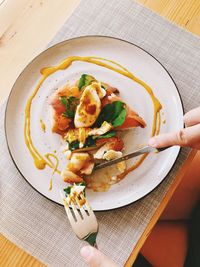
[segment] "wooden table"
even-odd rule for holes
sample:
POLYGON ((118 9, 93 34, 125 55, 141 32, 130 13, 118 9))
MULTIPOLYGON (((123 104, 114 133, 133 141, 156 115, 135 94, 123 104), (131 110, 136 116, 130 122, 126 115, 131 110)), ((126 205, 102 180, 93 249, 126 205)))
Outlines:
MULTIPOLYGON (((27 0, 0 0, 0 79, 1 83, 0 90, 0 101, 3 101, 8 95, 14 82, 21 71, 28 63, 34 57, 43 50, 79 3, 79 0, 27 0)), ((142 4, 195 34, 200 35, 200 0, 137 0, 142 4)), ((135 259, 139 251, 156 222, 172 196, 175 190, 191 164, 192 160, 196 160, 200 161, 200 154, 193 150, 188 159, 181 170, 176 177, 175 181, 166 195, 160 205, 127 261, 126 266, 131 266, 135 259)), ((0 266, 18 266, 46 266, 12 243, 2 235, 0 237, 0 266)))

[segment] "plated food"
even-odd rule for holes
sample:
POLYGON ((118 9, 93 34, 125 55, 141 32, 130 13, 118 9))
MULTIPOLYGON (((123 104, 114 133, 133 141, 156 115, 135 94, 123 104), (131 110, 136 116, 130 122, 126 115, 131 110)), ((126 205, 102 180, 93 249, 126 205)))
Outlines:
MULTIPOLYGON (((111 160, 122 156, 122 152, 124 148, 124 143, 121 137, 121 131, 137 127, 139 126, 143 128, 147 125, 144 120, 120 98, 118 89, 111 86, 104 82, 99 81, 91 75, 87 74, 82 74, 79 80, 73 85, 68 84, 56 90, 50 97, 49 102, 52 108, 52 132, 59 134, 66 144, 63 151, 68 161, 60 174, 65 182, 73 184, 87 182, 87 176, 91 175, 95 164, 105 160, 111 160)), ((125 172, 126 168, 126 162, 121 162, 116 166, 121 173, 125 172)))
MULTIPOLYGON (((71 87, 76 86, 82 75, 87 74, 102 84, 106 83, 109 87, 117 88, 119 92, 113 92, 125 106, 137 112, 146 124, 145 127, 132 127, 122 130, 119 126, 109 131, 116 131, 116 135, 123 141, 123 150, 118 152, 126 154, 147 144, 149 137, 160 132, 176 131, 182 127, 182 121, 183 111, 179 95, 176 87, 169 75, 159 62, 146 52, 133 44, 113 38, 98 36, 90 36, 67 40, 48 49, 36 57, 24 70, 14 85, 7 104, 5 120, 6 137, 10 153, 17 167, 25 179, 39 192, 51 200, 63 204, 58 191, 62 188, 67 188, 69 183, 64 182, 61 174, 66 168, 68 164, 67 153, 68 143, 64 138, 62 130, 62 123, 57 129, 53 108, 50 102, 53 94, 68 84, 71 87), (162 111, 160 101, 163 107, 162 111), (60 134, 59 129, 61 125, 60 134)), ((122 172, 124 166, 123 163, 120 171, 117 166, 111 166, 101 170, 96 170, 88 175, 84 174, 83 179, 87 182, 86 195, 94 210, 107 210, 123 206, 139 199, 154 189, 165 177, 174 163, 180 149, 175 147, 161 153, 140 156, 126 162, 126 169, 122 172)), ((71 151, 71 157, 75 152, 92 154, 96 151, 84 151, 87 147, 78 147, 79 151, 75 150, 71 151)), ((95 162, 102 161, 107 159, 95 159, 95 162)), ((100 142, 101 137, 93 140, 100 142)), ((61 122, 67 120, 62 116, 61 122)))
MULTIPOLYGON (((124 144, 119 132, 121 131, 139 126, 144 128, 146 124, 144 120, 120 98, 118 89, 109 85, 104 81, 99 81, 91 75, 87 74, 82 74, 79 80, 72 84, 68 84, 58 89, 50 96, 49 103, 52 109, 52 132, 59 134, 64 140, 66 144, 63 151, 66 155, 68 162, 63 170, 59 170, 59 159, 54 153, 46 153, 43 157, 38 151, 32 141, 30 126, 30 113, 32 102, 44 81, 51 75, 59 70, 68 69, 75 61, 91 63, 109 69, 126 77, 141 85, 149 95, 152 101, 154 108, 154 113, 152 127, 152 136, 159 133, 160 129, 160 111, 162 107, 158 99, 154 94, 152 89, 144 82, 136 77, 128 70, 117 62, 103 58, 95 57, 87 57, 73 56, 67 58, 56 66, 44 68, 41 71, 42 77, 26 104, 25 112, 24 135, 26 144, 35 162, 35 166, 39 169, 44 169, 46 165, 53 169, 53 173, 58 172, 64 181, 71 184, 77 185, 84 183, 88 188, 92 188, 95 191, 105 191, 109 189, 111 185, 117 183, 121 180, 129 173, 138 167, 144 160, 148 154, 141 156, 140 160, 127 169, 126 163, 122 162, 116 165, 119 172, 107 172, 106 177, 97 179, 91 176, 95 163, 101 160, 111 160, 122 156, 122 151, 124 148, 124 144), (56 164, 52 160, 52 158, 56 160, 56 164)), ((49 190, 52 190, 52 177, 50 183, 49 190)))

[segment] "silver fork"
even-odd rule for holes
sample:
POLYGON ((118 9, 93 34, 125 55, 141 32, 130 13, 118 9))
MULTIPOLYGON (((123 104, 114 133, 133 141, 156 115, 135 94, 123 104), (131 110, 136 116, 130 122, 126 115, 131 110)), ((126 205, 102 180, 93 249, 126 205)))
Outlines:
POLYGON ((96 217, 92 209, 87 200, 82 193, 80 194, 81 200, 82 201, 84 201, 84 205, 80 205, 80 199, 77 197, 75 197, 75 201, 71 201, 70 206, 69 205, 65 196, 61 189, 60 194, 63 201, 64 207, 70 223, 74 232, 79 239, 86 241, 92 246, 97 247, 96 239, 98 231, 98 225, 96 217))

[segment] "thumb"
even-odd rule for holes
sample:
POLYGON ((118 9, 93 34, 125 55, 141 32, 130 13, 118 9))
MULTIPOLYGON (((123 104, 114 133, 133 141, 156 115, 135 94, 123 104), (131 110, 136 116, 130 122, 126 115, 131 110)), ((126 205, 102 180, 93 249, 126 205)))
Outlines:
POLYGON ((174 132, 162 134, 159 135, 151 138, 148 143, 150 146, 158 148, 176 145, 183 146, 183 147, 187 146, 198 149, 200 145, 200 124, 197 124, 197 125, 180 130, 176 132, 174 132))
POLYGON ((114 262, 98 250, 91 246, 86 246, 82 248, 80 252, 82 257, 83 257, 84 261, 89 265, 87 266, 94 267, 118 267, 114 262))

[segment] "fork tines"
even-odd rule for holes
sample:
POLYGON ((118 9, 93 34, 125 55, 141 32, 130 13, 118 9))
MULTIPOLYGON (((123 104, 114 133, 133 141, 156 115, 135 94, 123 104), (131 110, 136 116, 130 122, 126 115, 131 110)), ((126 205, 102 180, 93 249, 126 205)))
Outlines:
POLYGON ((67 199, 63 192, 60 189, 60 193, 62 200, 63 198, 63 203, 67 214, 70 221, 73 220, 76 222, 79 218, 83 219, 87 216, 90 216, 94 214, 92 209, 88 202, 83 193, 81 193, 77 196, 71 199, 70 203, 68 203, 67 199))

